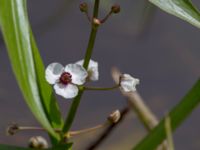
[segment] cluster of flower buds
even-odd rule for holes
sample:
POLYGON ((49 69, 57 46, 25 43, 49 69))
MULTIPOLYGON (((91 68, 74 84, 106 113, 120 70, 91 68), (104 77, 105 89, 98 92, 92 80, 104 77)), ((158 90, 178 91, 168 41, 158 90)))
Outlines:
POLYGON ((85 2, 84 2, 80 4, 79 7, 80 11, 86 14, 86 15, 88 19, 94 26, 95 27, 96 27, 105 22, 112 14, 116 14, 120 12, 120 5, 116 4, 112 6, 109 13, 102 19, 94 18, 92 20, 88 13, 88 4, 85 2))

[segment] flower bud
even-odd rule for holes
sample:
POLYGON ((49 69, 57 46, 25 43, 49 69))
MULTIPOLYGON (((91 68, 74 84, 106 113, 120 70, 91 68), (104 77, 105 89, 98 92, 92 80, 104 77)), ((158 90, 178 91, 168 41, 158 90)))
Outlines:
POLYGON ((120 5, 116 4, 111 7, 111 11, 116 14, 120 12, 120 5))
POLYGON ((88 10, 88 6, 86 2, 84 2, 80 4, 79 7, 81 12, 87 12, 88 10))
POLYGON ((9 126, 8 125, 7 131, 7 135, 14 135, 19 129, 19 128, 18 124, 14 123, 12 124, 9 126))
POLYGON ((46 140, 47 139, 45 139, 41 136, 34 136, 36 137, 31 137, 29 141, 29 144, 28 144, 30 148, 43 149, 47 149, 48 148, 48 144, 46 140))
POLYGON ((117 110, 113 112, 109 115, 108 120, 112 123, 117 123, 121 117, 121 114, 119 110, 117 110))
POLYGON ((93 22, 94 27, 98 27, 101 23, 101 21, 99 19, 95 18, 94 17, 93 22))
POLYGON ((101 26, 101 21, 99 19, 95 18, 94 17, 92 24, 94 29, 95 28, 97 28, 100 24, 101 26))
POLYGON ((120 83, 120 88, 125 92, 135 92, 136 90, 136 84, 137 86, 140 82, 140 80, 131 76, 131 75, 128 74, 124 74, 120 76, 120 81, 119 85, 120 83))

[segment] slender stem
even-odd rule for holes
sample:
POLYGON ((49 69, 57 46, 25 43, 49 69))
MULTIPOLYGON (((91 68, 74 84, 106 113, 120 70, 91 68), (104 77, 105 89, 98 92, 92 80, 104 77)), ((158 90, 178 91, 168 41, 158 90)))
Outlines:
MULTIPOLYGON (((98 28, 99 27, 93 27, 93 21, 91 24, 91 29, 90 36, 86 52, 85 54, 84 63, 83 65, 86 70, 87 70, 89 63, 89 62, 91 58, 95 42, 97 32, 98 28)), ((99 4, 100 0, 95 0, 93 15, 93 17, 92 22, 93 20, 93 19, 98 17, 99 4)))
MULTIPOLYGON (((73 101, 72 105, 71 106, 67 117, 65 121, 65 123, 63 127, 63 133, 67 133, 69 130, 74 120, 78 107, 80 103, 81 98, 84 92, 84 89, 80 89, 78 94, 73 101)), ((91 31, 89 40, 85 56, 84 60, 84 64, 83 65, 86 70, 87 70, 89 62, 91 58, 92 52, 94 45, 97 31, 98 27, 94 28, 92 22, 91 27, 91 31)), ((100 0, 95 0, 94 8, 93 13, 93 18, 97 18, 98 17, 99 3, 100 0)))
POLYGON ((89 42, 85 56, 83 67, 87 70, 89 63, 89 62, 91 58, 92 52, 94 45, 96 37, 98 27, 94 28, 95 27, 91 27, 94 29, 91 30, 89 42))
POLYGON ((62 131, 64 132, 62 133, 67 133, 69 130, 72 124, 76 114, 78 107, 80 103, 81 98, 83 94, 84 90, 79 90, 79 93, 78 94, 73 101, 73 102, 71 106, 66 120, 65 119, 65 123, 62 131))
POLYGON ((92 21, 90 17, 88 12, 85 13, 85 14, 89 22, 91 22, 92 21))
MULTIPOLYGON (((89 128, 75 131, 70 131, 66 134, 69 134, 71 136, 75 136, 77 135, 86 133, 94 131, 104 127, 110 123, 111 122, 106 121, 105 123, 98 125, 94 127, 89 128)), ((22 126, 18 127, 18 130, 35 130, 46 131, 46 129, 41 127, 26 126, 22 126)), ((54 129, 54 131, 59 132, 63 131, 60 129, 54 129)))
POLYGON ((108 19, 112 14, 114 12, 111 11, 99 22, 104 23, 107 19, 108 21, 108 19))
POLYGON ((101 87, 88 87, 84 86, 84 89, 87 90, 98 90, 96 91, 100 90, 98 91, 104 91, 113 90, 119 88, 119 85, 116 85, 112 87, 105 87, 107 88, 101 87))
POLYGON ((44 130, 45 131, 47 129, 40 127, 35 127, 27 126, 29 127, 23 126, 21 126, 17 129, 22 130, 44 130))
POLYGON ((97 18, 98 17, 99 7, 100 0, 95 0, 94 8, 93 13, 93 18, 97 18))
POLYGON ((170 115, 166 115, 165 120, 165 127, 167 139, 168 147, 169 145, 169 150, 174 150, 175 149, 174 146, 172 133, 171 124, 171 120, 169 116, 170 115))
POLYGON ((106 126, 109 122, 105 122, 104 124, 98 125, 94 127, 86 129, 74 131, 70 131, 69 134, 70 136, 74 136, 86 133, 94 131, 102 128, 106 126))
MULTIPOLYGON (((21 126, 20 125, 19 130, 39 130, 46 131, 46 129, 41 127, 30 127, 32 126, 28 127, 29 126, 25 127, 27 126, 21 126)), ((54 129, 54 131, 59 132, 61 132, 61 129, 54 129)))
MULTIPOLYGON (((75 131, 70 131, 66 134, 69 134, 71 136, 75 136, 77 135, 86 133, 94 131, 104 127, 107 127, 105 126, 110 124, 111 123, 107 121, 102 124, 89 128, 75 131)), ((33 130, 46 131, 46 129, 42 127, 26 126, 19 126, 18 129, 15 130, 24 130, 22 131, 27 130, 33 130)), ((60 132, 58 133, 62 132, 62 130, 58 128, 54 129, 55 132, 60 132)))

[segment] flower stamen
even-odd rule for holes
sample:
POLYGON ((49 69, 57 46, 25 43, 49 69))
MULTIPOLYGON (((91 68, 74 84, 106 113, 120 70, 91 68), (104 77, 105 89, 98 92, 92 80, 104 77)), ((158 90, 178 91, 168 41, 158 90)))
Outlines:
POLYGON ((60 83, 65 84, 63 85, 68 85, 66 84, 71 83, 72 79, 72 75, 68 72, 63 72, 60 77, 59 79, 60 83))

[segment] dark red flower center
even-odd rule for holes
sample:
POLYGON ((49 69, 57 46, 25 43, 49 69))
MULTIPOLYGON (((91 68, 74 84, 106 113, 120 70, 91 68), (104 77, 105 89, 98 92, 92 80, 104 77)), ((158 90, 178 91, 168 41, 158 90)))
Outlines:
POLYGON ((59 82, 63 84, 66 85, 72 81, 72 75, 70 73, 66 72, 62 73, 59 80, 61 81, 59 82))

